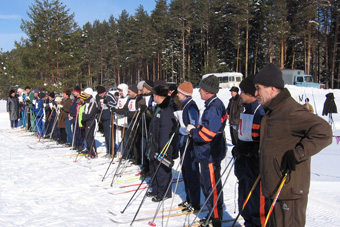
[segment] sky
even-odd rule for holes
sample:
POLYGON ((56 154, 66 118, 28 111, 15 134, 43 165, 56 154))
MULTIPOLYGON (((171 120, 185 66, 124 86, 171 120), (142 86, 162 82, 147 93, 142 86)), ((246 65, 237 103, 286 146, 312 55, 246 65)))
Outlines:
MULTIPOLYGON (((150 14, 154 8, 156 3, 155 0, 97 0, 93 1, 85 0, 59 0, 70 10, 69 12, 75 14, 75 21, 81 26, 88 22, 92 22, 97 19, 101 21, 105 19, 108 20, 111 15, 118 18, 124 8, 130 15, 134 14, 139 5, 143 5, 144 9, 150 14)), ((21 23, 21 19, 28 20, 27 12, 30 12, 29 8, 36 1, 32 0, 0 0, 0 48, 3 52, 8 51, 14 48, 14 41, 20 41, 21 37, 25 37, 25 35, 20 28, 21 23)))

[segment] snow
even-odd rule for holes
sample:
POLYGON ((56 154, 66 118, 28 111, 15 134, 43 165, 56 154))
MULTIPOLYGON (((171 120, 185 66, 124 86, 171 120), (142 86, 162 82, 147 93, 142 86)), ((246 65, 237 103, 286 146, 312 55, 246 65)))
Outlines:
MULTIPOLYGON (((104 136, 98 132, 96 136, 99 155, 97 159, 88 160, 82 156, 76 159, 76 153, 68 148, 54 148, 55 142, 43 141, 39 142, 32 134, 20 129, 10 129, 8 114, 6 110, 6 101, 0 100, 0 107, 0 218, 0 226, 117 226, 110 219, 128 222, 119 226, 128 226, 134 215, 146 191, 138 191, 135 198, 123 214, 121 212, 134 192, 118 194, 138 187, 136 186, 122 188, 121 186, 141 183, 135 175, 139 170, 137 166, 131 166, 110 186, 113 174, 117 166, 117 160, 110 168, 106 177, 102 183, 103 176, 111 160, 103 158, 105 151, 104 136)), ((312 168, 311 185, 307 213, 307 227, 322 226, 340 226, 340 170, 339 166, 340 160, 339 146, 334 138, 332 144, 312 158, 312 168)), ((293 97, 297 100, 303 95, 308 98, 320 117, 322 112, 325 96, 329 92, 333 92, 337 106, 340 107, 340 90, 325 90, 287 86, 293 97)), ((224 200, 225 206, 224 219, 229 219, 236 216, 236 179, 232 171, 224 187, 224 200)), ((136 219, 153 216, 158 204, 153 202, 147 197, 136 219)), ((188 226, 196 216, 192 214, 171 217, 168 226, 188 226)), ((183 190, 183 182, 179 182, 177 194, 173 194, 173 207, 177 206, 185 197, 183 190)), ((228 155, 222 163, 222 171, 226 167, 231 158, 231 149, 229 132, 227 128, 228 155)), ((340 137, 340 114, 334 114, 334 135, 340 137)), ((227 106, 230 96, 229 89, 222 89, 218 95, 227 106)), ((158 216, 165 216, 169 213, 161 210, 170 208, 172 200, 168 199, 161 207, 158 216)), ((194 98, 202 110, 205 103, 200 99, 198 90, 194 90, 194 98)), ((159 218, 155 220, 156 226, 166 226, 167 218, 159 218)), ((132 226, 148 226, 148 221, 136 222, 132 226)), ((170 214, 180 213, 180 209, 172 212, 170 214)), ((203 212, 199 217, 204 217, 207 212, 203 212)), ((178 164, 178 159, 174 166, 174 171, 178 164)), ((222 178, 224 182, 228 170, 222 178)), ((323 116, 326 121, 329 117, 323 116)), ((172 189, 176 189, 174 183, 172 189)), ((223 224, 228 226, 232 223, 223 224)), ((177 173, 173 175, 177 178, 177 173)))

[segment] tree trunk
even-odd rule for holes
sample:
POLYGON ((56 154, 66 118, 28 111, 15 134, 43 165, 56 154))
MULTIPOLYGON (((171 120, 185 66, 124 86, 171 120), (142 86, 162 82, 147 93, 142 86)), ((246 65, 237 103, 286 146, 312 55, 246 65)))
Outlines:
POLYGON ((257 61, 258 51, 260 40, 260 33, 258 33, 257 41, 256 46, 255 53, 254 68, 253 72, 254 76, 256 74, 257 66, 257 61))
POLYGON ((249 13, 248 6, 247 9, 247 13, 246 28, 246 49, 245 64, 245 77, 248 77, 248 64, 249 46, 248 48, 249 42, 249 15, 248 17, 249 13))
POLYGON ((182 19, 182 35, 181 33, 182 41, 182 77, 184 81, 186 76, 185 72, 186 70, 185 63, 185 28, 184 19, 182 19))
POLYGON ((335 66, 337 55, 338 35, 339 37, 339 14, 337 11, 336 15, 335 30, 335 36, 333 52, 332 66, 331 81, 331 88, 334 89, 334 80, 335 70, 335 66))

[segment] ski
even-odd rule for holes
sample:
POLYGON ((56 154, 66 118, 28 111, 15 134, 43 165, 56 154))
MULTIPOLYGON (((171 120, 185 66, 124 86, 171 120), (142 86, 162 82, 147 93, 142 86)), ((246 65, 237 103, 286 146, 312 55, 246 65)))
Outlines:
MULTIPOLYGON (((184 212, 176 213, 168 215, 164 215, 162 211, 161 215, 154 218, 155 217, 151 217, 139 218, 135 219, 134 222, 138 222, 149 221, 159 219, 167 219, 169 217, 176 217, 186 215, 197 213, 199 211, 187 212, 188 211, 184 212)), ((117 224, 128 224, 132 221, 122 220, 116 220, 112 218, 110 218, 111 221, 117 224)), ((200 212, 208 211, 207 209, 203 210, 200 212)), ((152 212, 155 213, 155 211, 152 212)), ((112 214, 111 211, 110 213, 112 214)))
MULTIPOLYGON (((234 219, 226 219, 221 221, 223 222, 221 223, 231 223, 231 225, 224 225, 222 226, 227 227, 232 226, 232 222, 233 222, 236 220, 234 219)), ((191 225, 185 226, 183 227, 188 227, 192 226, 192 227, 196 226, 200 226, 201 225, 198 221, 197 223, 191 225)), ((243 224, 236 224, 233 226, 237 227, 244 226, 243 224)), ((241 221, 245 219, 241 218, 237 220, 237 221, 241 221)))
MULTIPOLYGON (((123 194, 136 191, 137 189, 131 189, 133 190, 129 190, 121 192, 114 193, 112 192, 107 192, 110 194, 114 195, 123 194)), ((147 187, 142 187, 138 189, 139 190, 141 190, 149 188, 149 186, 145 186, 147 187)), ((176 180, 171 183, 175 183, 178 181, 176 180)), ((181 182, 184 180, 179 180, 179 182, 181 182)), ((142 184, 146 184, 148 183, 144 183, 142 184)), ((136 184, 139 185, 141 184, 136 184)))
MULTIPOLYGON (((121 186, 118 188, 123 188, 135 186, 139 186, 141 184, 136 183, 137 184, 133 184, 121 186)), ((175 183, 177 180, 178 179, 173 179, 173 183, 175 183)), ((144 185, 144 184, 148 184, 150 182, 143 182, 145 183, 141 183, 144 185)), ((181 179, 180 177, 179 182, 183 181, 182 177, 181 179)))
MULTIPOLYGON (((176 211, 181 210, 184 208, 182 207, 176 207, 174 208, 162 209, 160 213, 163 213, 171 211, 176 211)), ((120 213, 122 212, 116 213, 108 209, 108 212, 113 215, 116 216, 120 215, 121 216, 131 216, 131 214, 124 214, 120 213)), ((148 211, 141 212, 138 214, 153 214, 156 212, 153 210, 148 211)))

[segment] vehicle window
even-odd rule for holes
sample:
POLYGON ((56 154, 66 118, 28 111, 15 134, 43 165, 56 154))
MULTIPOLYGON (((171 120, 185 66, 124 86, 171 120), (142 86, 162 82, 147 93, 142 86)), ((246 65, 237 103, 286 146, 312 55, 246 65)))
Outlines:
POLYGON ((305 81, 308 82, 312 82, 312 77, 311 76, 307 76, 306 78, 305 76, 305 81))
POLYGON ((299 76, 301 77, 297 77, 297 82, 303 82, 303 77, 299 76))
POLYGON ((239 82, 241 81, 241 77, 236 77, 236 81, 239 82))

